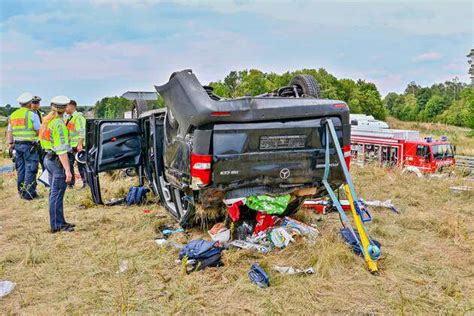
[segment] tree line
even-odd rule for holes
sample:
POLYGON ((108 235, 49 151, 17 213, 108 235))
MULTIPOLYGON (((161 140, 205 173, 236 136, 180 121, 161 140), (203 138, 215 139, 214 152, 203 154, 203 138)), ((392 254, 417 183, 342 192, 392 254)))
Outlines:
MULTIPOLYGON (((305 69, 279 74, 272 72, 265 72, 255 69, 236 71, 232 71, 221 80, 210 82, 208 85, 214 88, 214 93, 225 98, 230 98, 242 96, 253 96, 272 91, 288 84, 295 75, 302 74, 313 75, 320 85, 322 98, 346 101, 352 113, 363 113, 382 120, 388 115, 407 121, 440 122, 452 125, 463 126, 474 128, 474 89, 456 78, 452 80, 426 87, 422 87, 414 82, 409 83, 403 93, 399 94, 391 92, 383 100, 375 84, 364 80, 340 79, 327 72, 323 67, 319 69, 305 69)), ((116 96, 114 97, 106 97, 96 102, 94 109, 95 116, 99 118, 123 118, 124 112, 132 110, 133 104, 130 100, 116 96)), ((159 97, 157 101, 147 101, 148 109, 164 107, 164 101, 159 97)))
POLYGON ((312 75, 318 82, 321 87, 321 98, 340 100, 345 101, 349 106, 351 113, 364 113, 368 115, 372 115, 378 119, 384 119, 386 115, 386 111, 383 104, 380 93, 374 83, 371 83, 361 79, 355 81, 351 79, 338 79, 333 75, 327 72, 324 68, 318 69, 305 69, 277 74, 272 72, 266 73, 256 69, 237 71, 231 71, 223 80, 209 83, 213 87, 215 94, 226 98, 249 95, 253 96, 272 91, 288 84, 295 75, 302 74, 312 75))
POLYGON ((457 78, 443 83, 434 84, 429 87, 423 87, 413 82, 409 83, 402 94, 398 94, 393 92, 388 94, 383 101, 390 115, 405 121, 439 122, 454 125, 474 128, 474 91, 473 87, 461 82, 457 78))
MULTIPOLYGON (((379 92, 374 84, 360 79, 356 81, 349 79, 338 79, 334 76, 330 74, 324 69, 306 69, 278 74, 272 72, 266 73, 255 69, 239 71, 232 71, 222 80, 211 82, 208 85, 214 88, 214 93, 222 97, 227 98, 242 96, 253 96, 272 91, 280 87, 288 85, 291 79, 298 74, 306 74, 313 75, 320 84, 322 98, 341 100, 345 101, 349 106, 352 113, 365 113, 373 116, 379 119, 385 119, 386 112, 379 92)), ((124 113, 131 110, 133 106, 132 101, 126 99, 122 97, 106 97, 96 102, 94 109, 95 116, 99 118, 122 118, 124 113)), ((148 101, 148 109, 160 108, 164 106, 163 100, 159 98, 155 101, 148 101)))

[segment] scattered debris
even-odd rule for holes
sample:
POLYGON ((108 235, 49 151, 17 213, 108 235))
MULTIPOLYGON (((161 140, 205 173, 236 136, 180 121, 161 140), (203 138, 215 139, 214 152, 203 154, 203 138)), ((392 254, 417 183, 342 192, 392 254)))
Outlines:
POLYGON ((227 228, 224 224, 225 223, 216 223, 208 232, 212 239, 212 240, 217 241, 222 243, 226 242, 230 240, 231 234, 230 229, 227 228))
POLYGON ((126 198, 125 199, 126 204, 129 205, 142 204, 146 202, 146 196, 147 194, 150 190, 141 186, 135 187, 137 186, 135 186, 130 187, 130 188, 126 198))
POLYGON ((266 214, 261 212, 257 212, 256 219, 257 222, 254 229, 254 234, 257 234, 263 231, 265 231, 272 227, 273 227, 281 220, 279 217, 266 214))
POLYGON ((128 261, 126 260, 124 260, 120 262, 118 271, 116 272, 117 274, 125 272, 127 269, 128 271, 128 261))
POLYGON ((368 201, 364 200, 360 200, 361 203, 367 206, 380 207, 387 208, 394 212, 398 214, 400 213, 397 209, 392 203, 391 200, 382 201, 376 200, 370 200, 368 201))
POLYGON ((258 286, 262 288, 265 288, 270 286, 269 278, 265 270, 256 263, 253 263, 251 267, 249 272, 248 273, 249 279, 258 286))
POLYGON ((290 201, 291 196, 289 194, 285 195, 279 196, 274 197, 265 195, 253 196, 247 197, 245 203, 248 207, 257 211, 263 212, 269 214, 276 214, 280 215, 284 213, 290 201))
POLYGON ((226 204, 228 209, 228 213, 233 222, 235 222, 239 220, 240 216, 240 205, 241 207, 244 203, 245 199, 240 199, 236 201, 225 201, 226 204))
MULTIPOLYGON (((314 209, 315 212, 319 214, 325 214, 330 212, 335 211, 334 205, 332 201, 323 199, 318 200, 306 200, 303 205, 303 207, 308 208, 314 209)), ((369 200, 367 201, 360 198, 359 203, 366 206, 380 207, 387 208, 394 212, 398 214, 400 213, 396 207, 392 204, 391 200, 382 201, 378 200, 369 200)), ((343 210, 347 212, 351 210, 350 206, 350 202, 347 200, 339 200, 340 203, 343 210)))
POLYGON ((308 225, 291 218, 287 217, 285 217, 282 226, 289 228, 293 233, 304 236, 312 238, 316 238, 318 234, 318 233, 317 229, 308 225))
POLYGON ((15 283, 7 280, 3 281, 0 281, 0 298, 6 296, 10 293, 12 292, 16 285, 15 283))
POLYGON ((178 249, 182 249, 184 246, 184 245, 176 243, 177 242, 172 241, 162 238, 158 238, 154 241, 160 246, 170 246, 178 249))
POLYGON ((265 254, 271 251, 270 247, 251 242, 240 240, 235 240, 229 243, 229 245, 242 249, 253 250, 257 251, 263 254, 265 254))
POLYGON ((455 193, 467 192, 472 191, 472 188, 468 186, 460 186, 456 187, 449 187, 450 190, 455 193))
POLYGON ((197 240, 192 240, 180 250, 179 257, 180 261, 186 260, 186 264, 189 265, 190 260, 196 260, 191 264, 191 269, 187 269, 187 272, 189 272, 201 270, 207 267, 215 267, 223 265, 221 259, 221 253, 224 248, 222 248, 219 242, 208 241, 199 239, 197 240))
POLYGON ((288 246, 290 242, 294 242, 294 240, 291 236, 285 229, 284 227, 279 227, 271 230, 269 234, 269 238, 274 246, 278 248, 284 248, 288 246))
POLYGON ((246 238, 252 235, 254 229, 252 225, 248 222, 247 221, 243 221, 241 225, 239 225, 236 229, 236 236, 238 240, 246 240, 246 238))
POLYGON ((172 229, 174 228, 166 228, 161 231, 161 232, 166 239, 173 234, 184 232, 184 229, 182 228, 172 229))
POLYGON ((315 272, 314 268, 312 267, 311 267, 304 269, 299 269, 292 267, 286 267, 278 266, 274 266, 273 268, 274 270, 283 274, 294 275, 303 275, 314 274, 315 272))

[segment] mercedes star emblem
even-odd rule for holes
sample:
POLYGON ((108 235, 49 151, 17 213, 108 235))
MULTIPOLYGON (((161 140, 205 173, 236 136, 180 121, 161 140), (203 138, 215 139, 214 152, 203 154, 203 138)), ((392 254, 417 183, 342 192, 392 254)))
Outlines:
POLYGON ((281 168, 280 174, 280 178, 283 179, 288 179, 290 175, 290 170, 287 168, 283 168, 282 170, 281 168))

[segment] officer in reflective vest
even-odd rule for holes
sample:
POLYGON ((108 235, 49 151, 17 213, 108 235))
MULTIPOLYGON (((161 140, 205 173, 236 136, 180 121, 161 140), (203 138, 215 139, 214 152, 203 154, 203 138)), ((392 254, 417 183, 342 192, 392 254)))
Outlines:
POLYGON ((29 92, 21 94, 17 100, 21 107, 12 113, 9 118, 9 124, 7 130, 7 141, 9 145, 9 149, 15 149, 15 166, 17 173, 17 189, 22 199, 31 200, 38 197, 36 190, 36 178, 38 169, 39 157, 38 132, 40 125, 39 117, 35 113, 30 110, 33 95, 29 92))
MULTIPOLYGON (((65 119, 69 134, 69 138, 70 142, 71 152, 68 153, 71 170, 72 175, 73 173, 73 178, 70 184, 71 188, 75 184, 74 173, 75 153, 83 151, 84 142, 85 138, 85 130, 86 120, 83 115, 83 114, 77 111, 77 102, 72 99, 66 107, 66 115, 65 119)), ((85 165, 78 162, 78 168, 82 181, 83 185, 82 186, 83 188, 87 185, 85 175, 85 165)))
POLYGON ((49 202, 49 209, 51 232, 54 233, 61 231, 70 232, 74 231, 74 224, 67 223, 64 217, 63 202, 67 184, 72 178, 67 154, 70 149, 68 131, 65 123, 62 118, 66 106, 70 100, 64 96, 56 96, 51 99, 51 111, 43 120, 39 133, 39 137, 42 147, 45 151, 44 165, 49 174, 49 183, 50 187, 49 202))

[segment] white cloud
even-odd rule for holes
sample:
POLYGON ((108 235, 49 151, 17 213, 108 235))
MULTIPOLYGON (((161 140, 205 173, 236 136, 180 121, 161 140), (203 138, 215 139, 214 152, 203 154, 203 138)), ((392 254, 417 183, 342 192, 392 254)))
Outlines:
POLYGON ((463 33, 472 34, 473 3, 469 1, 459 2, 455 4, 448 2, 417 1, 405 2, 390 2, 381 0, 375 1, 354 1, 338 0, 330 2, 324 1, 277 1, 273 2, 263 1, 206 1, 208 2, 181 0, 182 5, 194 5, 203 7, 204 3, 218 12, 227 13, 246 12, 260 14, 269 18, 296 22, 303 25, 329 25, 335 28, 350 28, 354 27, 375 29, 388 28, 411 34, 428 35, 449 35, 463 33))
MULTIPOLYGON (((231 70, 251 67, 256 61, 264 59, 265 50, 241 34, 230 32, 208 29, 192 34, 178 34, 173 42, 161 41, 146 42, 122 41, 108 43, 95 41, 91 42, 78 42, 68 48, 58 47, 45 47, 44 43, 25 35, 13 32, 2 34, 1 41, 9 44, 0 48, 0 65, 1 69, 0 84, 2 102, 12 102, 10 99, 17 94, 12 88, 37 87, 46 84, 50 90, 58 89, 63 85, 69 85, 70 89, 79 93, 90 103, 107 95, 119 95, 127 89, 143 89, 152 90, 154 84, 162 84, 166 82, 173 71, 192 68, 203 84, 222 78, 231 70), (83 87, 77 86, 77 83, 95 84, 94 91, 79 92, 83 87)), ((42 96, 49 93, 35 90, 36 93, 42 96)))
POLYGON ((443 57, 441 53, 437 52, 426 52, 418 55, 413 59, 416 62, 422 62, 435 61, 439 60, 443 57))

